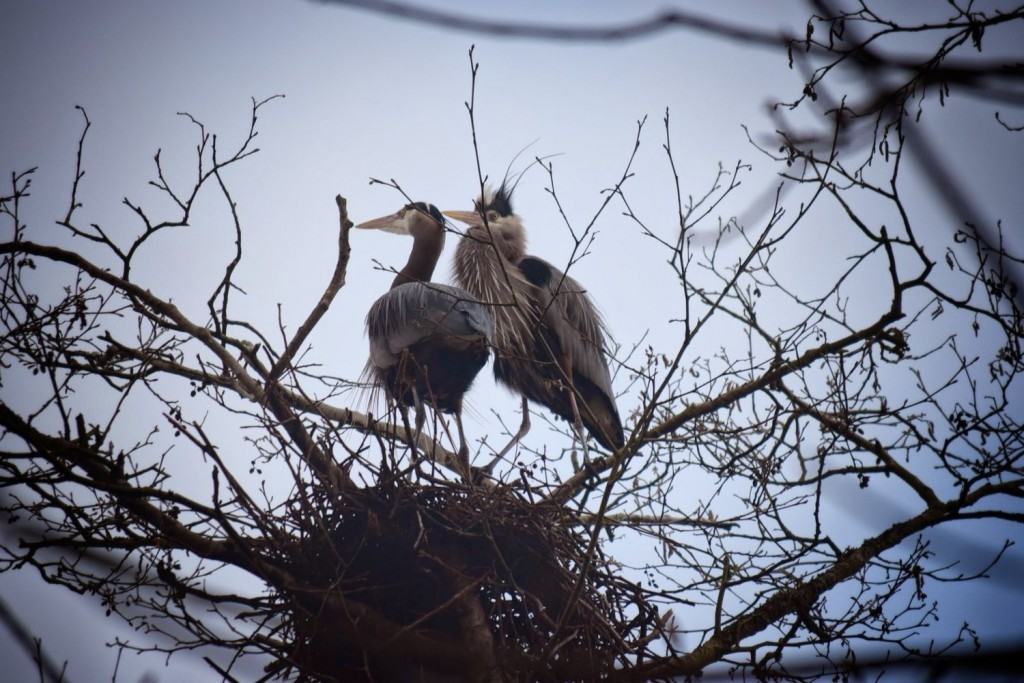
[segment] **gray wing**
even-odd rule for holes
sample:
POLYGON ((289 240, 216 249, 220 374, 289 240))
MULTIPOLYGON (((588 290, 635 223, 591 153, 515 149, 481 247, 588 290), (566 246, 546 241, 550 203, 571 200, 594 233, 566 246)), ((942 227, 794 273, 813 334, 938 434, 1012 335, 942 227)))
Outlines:
POLYGON ((411 282, 403 284, 388 291, 372 305, 367 315, 366 323, 370 344, 370 363, 377 368, 387 368, 397 363, 402 351, 430 336, 443 335, 469 338, 482 337, 492 344, 494 333, 494 324, 490 312, 462 289, 447 285, 432 283, 411 282))
POLYGON ((543 297, 542 306, 548 308, 545 319, 557 336, 564 350, 571 353, 573 369, 587 378, 608 397, 610 401, 614 402, 609 370, 604 358, 606 329, 602 318, 581 284, 545 260, 532 256, 525 256, 517 265, 531 283, 539 289, 543 297))

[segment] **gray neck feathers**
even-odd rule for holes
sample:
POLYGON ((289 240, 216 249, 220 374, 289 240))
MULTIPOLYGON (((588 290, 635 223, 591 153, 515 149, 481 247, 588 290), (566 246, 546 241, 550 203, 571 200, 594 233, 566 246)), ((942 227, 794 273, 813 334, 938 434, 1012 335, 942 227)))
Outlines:
POLYGON ((495 327, 494 342, 497 352, 502 355, 523 357, 529 348, 537 317, 533 307, 534 288, 524 277, 518 267, 507 260, 489 242, 479 241, 467 236, 460 239, 454 259, 454 277, 458 285, 467 291, 479 302, 488 306, 494 319, 495 327))

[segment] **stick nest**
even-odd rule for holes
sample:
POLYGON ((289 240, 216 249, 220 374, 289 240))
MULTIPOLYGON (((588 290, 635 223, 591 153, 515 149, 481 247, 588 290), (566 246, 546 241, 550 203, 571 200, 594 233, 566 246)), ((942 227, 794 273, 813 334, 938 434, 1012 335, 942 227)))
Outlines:
POLYGON ((562 506, 526 500, 511 487, 482 488, 450 484, 429 486, 394 480, 344 496, 340 503, 322 491, 305 490, 287 506, 298 539, 273 558, 305 582, 304 596, 294 596, 281 609, 288 616, 280 632, 293 647, 279 667, 296 667, 302 680, 341 676, 345 680, 412 680, 408 670, 396 672, 387 642, 363 642, 343 637, 324 612, 311 610, 309 594, 337 594, 386 618, 399 630, 412 630, 470 647, 480 636, 467 633, 464 616, 467 597, 484 610, 497 665, 525 680, 567 680, 566 671, 580 671, 579 679, 593 680, 620 664, 657 628, 657 611, 643 601, 640 585, 616 576, 597 544, 589 562, 585 561, 591 532, 562 506))

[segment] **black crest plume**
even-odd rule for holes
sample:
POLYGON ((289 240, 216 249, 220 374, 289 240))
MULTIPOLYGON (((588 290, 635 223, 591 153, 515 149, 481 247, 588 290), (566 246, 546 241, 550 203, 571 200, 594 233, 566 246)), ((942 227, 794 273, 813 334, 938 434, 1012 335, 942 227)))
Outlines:
POLYGON ((518 173, 513 173, 512 169, 519 157, 538 140, 534 140, 517 152, 507 167, 501 184, 489 197, 485 195, 484 199, 475 201, 474 206, 477 211, 495 210, 500 216, 509 216, 513 214, 513 209, 511 203, 511 198, 521 180, 530 169, 543 161, 561 155, 558 153, 537 157, 518 173))
POLYGON ((475 201, 475 208, 478 212, 483 211, 494 210, 501 216, 508 216, 512 215, 513 211, 511 203, 511 196, 515 186, 508 188, 508 178, 506 178, 498 188, 488 198, 485 194, 484 200, 485 204, 481 205, 481 200, 475 201))

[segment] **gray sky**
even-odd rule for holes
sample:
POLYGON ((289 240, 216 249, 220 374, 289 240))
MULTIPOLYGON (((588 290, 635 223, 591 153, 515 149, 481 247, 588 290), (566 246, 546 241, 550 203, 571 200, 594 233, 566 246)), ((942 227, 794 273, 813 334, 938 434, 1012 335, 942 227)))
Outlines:
MULTIPOLYGON (((26 213, 32 240, 49 243, 64 238, 52 221, 65 212, 83 105, 94 123, 86 145, 82 222, 100 221, 120 237, 139 229, 121 197, 170 210, 145 182, 153 176, 152 154, 161 147, 173 181, 188 182, 197 131, 175 112, 188 111, 218 134, 224 148, 236 146, 248 125, 249 97, 287 96, 261 109, 257 155, 228 172, 245 230, 245 259, 235 279, 248 293, 239 312, 273 330, 279 302, 285 323, 293 330, 322 291, 334 266, 336 233, 335 193, 346 195, 354 221, 392 212, 405 202, 394 190, 368 184, 369 177, 395 178, 412 197, 449 209, 469 208, 477 186, 466 108, 470 84, 467 48, 475 42, 480 69, 477 91, 479 145, 485 172, 498 179, 517 150, 536 140, 526 156, 554 154, 557 190, 573 225, 583 227, 603 200, 600 191, 617 182, 632 147, 637 119, 649 117, 628 195, 652 229, 672 238, 675 218, 671 179, 662 149, 662 115, 671 108, 673 144, 685 193, 706 191, 719 161, 729 168, 740 159, 754 164, 747 181, 722 214, 744 214, 778 170, 748 144, 743 124, 757 137, 775 130, 765 105, 797 96, 802 82, 780 53, 676 30, 619 44, 562 45, 530 40, 504 40, 446 31, 357 10, 307 2, 3 2, 0 57, 7 73, 0 117, 0 171, 39 167, 26 213)), ((587 285, 618 341, 628 347, 649 330, 652 345, 672 348, 678 341, 671 298, 647 294, 676 291, 661 252, 613 207, 598 223, 599 238, 572 274, 587 285)), ((945 110, 931 105, 923 125, 958 169, 964 186, 988 217, 1019 221, 1024 205, 1020 184, 1021 135, 1010 136, 973 100, 954 96, 945 110)), ((99 645, 129 633, 95 607, 24 574, 0 576, 0 590, 58 660, 68 659, 71 681, 109 679, 116 654, 99 645)), ((363 313, 391 281, 373 262, 400 268, 410 244, 391 234, 353 234, 348 283, 312 339, 314 356, 332 374, 355 378, 366 360, 363 313)), ((136 271, 144 285, 172 297, 198 320, 232 243, 223 208, 212 194, 199 205, 193 227, 165 235, 141 255, 136 271)), ((493 19, 527 17, 546 22, 608 23, 648 15, 664 3, 566 2, 431 3, 493 19)), ((535 168, 520 185, 516 198, 534 253, 563 264, 573 244, 545 190, 545 176, 535 168)), ((829 276, 831 250, 849 240, 836 213, 821 213, 790 255, 795 280, 829 276)), ((516 401, 484 372, 469 399, 476 412, 466 423, 471 439, 495 432, 492 409, 516 422, 516 401)), ((808 13, 800 4, 716 3, 721 16, 769 29, 788 25, 798 32, 808 13)), ((980 587, 968 595, 949 595, 951 627, 972 614, 998 631, 1006 626, 985 610, 997 597, 1021 607, 1022 594, 980 587)), ((32 667, 0 632, 0 653, 12 680, 29 680, 32 667)), ((122 662, 120 680, 135 681, 147 669, 169 681, 185 675, 164 673, 160 657, 122 662)), ((920 221, 935 226, 934 240, 948 239, 949 222, 941 206, 920 201, 920 221)), ((877 507, 852 516, 853 536, 878 530, 886 511, 877 507)), ((1013 34, 989 36, 997 51, 1013 44, 1013 34)), ((208 673, 206 668, 180 657, 171 664, 208 673)), ((446 279, 451 243, 437 272, 446 279)), ((623 414, 636 405, 628 395, 619 400, 623 414)), ((534 443, 541 444, 545 430, 535 426, 534 443)), ((856 295, 870 300, 872 284, 856 295)))

